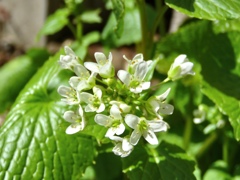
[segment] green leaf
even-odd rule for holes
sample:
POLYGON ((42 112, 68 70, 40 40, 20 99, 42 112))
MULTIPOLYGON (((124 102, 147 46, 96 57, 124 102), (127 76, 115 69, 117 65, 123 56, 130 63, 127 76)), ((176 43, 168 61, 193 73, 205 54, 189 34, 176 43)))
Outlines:
POLYGON ((115 29, 114 29, 118 38, 120 38, 123 32, 124 28, 124 19, 125 9, 125 5, 123 0, 112 0, 111 3, 112 1, 113 8, 113 12, 115 16, 117 23, 115 29))
POLYGON ((190 60, 200 64, 202 69, 201 71, 202 81, 195 81, 199 77, 199 73, 192 77, 192 84, 200 82, 203 86, 203 93, 207 95, 219 108, 221 112, 227 115, 234 130, 235 137, 238 141, 240 138, 240 125, 239 121, 240 117, 240 110, 239 106, 240 94, 240 76, 239 65, 240 53, 239 49, 240 41, 240 36, 239 32, 235 32, 233 31, 225 33, 218 33, 214 31, 214 23, 202 21, 197 23, 192 23, 183 28, 176 33, 169 36, 159 43, 158 46, 156 55, 159 56, 159 55, 167 57, 173 54, 187 54, 190 60))
POLYGON ((214 162, 213 164, 207 171, 204 175, 203 178, 203 180, 211 180, 215 179, 220 180, 231 180, 232 178, 228 172, 227 173, 228 169, 227 171, 228 168, 226 162, 225 162, 221 160, 214 162))
POLYGON ((95 9, 97 10, 85 11, 80 15, 80 17, 81 21, 85 23, 101 23, 101 17, 99 16, 100 10, 101 9, 95 9))
POLYGON ((187 15, 191 17, 194 17, 202 19, 215 20, 216 20, 236 19, 240 18, 239 10, 240 8, 240 1, 232 0, 228 1, 224 0, 211 1, 201 0, 165 0, 166 4, 170 7, 187 15))
POLYGON ((123 164, 124 172, 127 173, 128 177, 133 180, 144 179, 151 180, 160 179, 158 180, 173 179, 187 179, 191 180, 196 179, 193 174, 195 163, 182 149, 175 145, 170 144, 165 142, 161 142, 161 143, 156 149, 150 148, 148 153, 144 148, 139 146, 135 148, 131 155, 123 159, 123 164))
POLYGON ((61 8, 63 9, 59 9, 55 12, 49 16, 48 17, 44 25, 38 34, 38 39, 40 36, 47 35, 51 35, 59 31, 68 24, 68 17, 70 13, 68 9, 66 8, 61 8))
POLYGON ((141 39, 141 32, 140 21, 139 12, 137 8, 133 8, 135 9, 126 9, 125 11, 124 22, 124 26, 122 34, 122 35, 119 39, 113 29, 113 25, 114 27, 116 23, 116 20, 113 13, 111 14, 105 27, 102 33, 102 37, 104 45, 110 47, 118 47, 124 45, 128 45, 139 42, 141 39))
POLYGON ((56 89, 59 85, 67 81, 66 77, 70 75, 61 70, 57 62, 62 51, 49 60, 28 83, 18 97, 13 107, 9 113, 5 122, 0 131, 0 179, 79 179, 87 166, 91 164, 95 155, 94 141, 86 136, 82 136, 78 134, 72 135, 66 135, 63 122, 62 115, 66 109, 65 105, 61 101, 56 89))
POLYGON ((0 83, 1 81, 0 92, 1 96, 0 97, 0 113, 4 111, 8 108, 9 108, 16 98, 18 94, 24 86, 29 80, 32 76, 37 70, 47 59, 49 55, 47 51, 43 49, 30 49, 26 54, 18 57, 10 61, 0 68, 0 83))

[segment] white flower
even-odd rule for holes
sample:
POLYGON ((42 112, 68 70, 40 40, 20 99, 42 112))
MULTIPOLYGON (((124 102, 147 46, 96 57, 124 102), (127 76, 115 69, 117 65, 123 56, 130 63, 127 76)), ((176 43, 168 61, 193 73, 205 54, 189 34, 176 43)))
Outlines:
POLYGON ((104 78, 109 78, 114 76, 115 72, 114 73, 114 68, 112 64, 112 55, 110 52, 107 60, 106 56, 102 53, 100 52, 96 52, 94 55, 97 62, 98 63, 90 62, 85 62, 84 65, 87 69, 93 72, 98 73, 99 73, 100 76, 104 78))
POLYGON ((130 112, 131 108, 132 107, 128 105, 121 101, 110 101, 110 104, 113 105, 117 105, 120 110, 122 113, 126 113, 130 112))
MULTIPOLYGON (((137 54, 132 58, 134 59, 130 60, 124 55, 123 57, 128 63, 128 71, 130 74, 134 74, 136 67, 137 64, 143 61, 144 61, 143 56, 143 54, 139 53, 141 54, 137 54)), ((149 66, 152 62, 152 60, 148 60, 150 61, 146 61, 148 65, 149 66)))
POLYGON ((131 92, 136 93, 140 93, 144 90, 148 89, 150 86, 150 82, 144 82, 144 79, 147 73, 148 67, 148 66, 147 62, 143 61, 136 65, 136 69, 135 70, 134 75, 133 75, 128 72, 124 70, 119 70, 117 75, 120 80, 128 87, 129 87, 131 92))
POLYGON ((175 59, 168 72, 168 78, 174 81, 175 80, 179 79, 186 75, 191 74, 189 75, 194 75, 196 74, 192 71, 193 65, 193 63, 188 60, 186 55, 184 54, 179 55, 176 59, 175 59))
POLYGON ((154 96, 150 97, 147 101, 147 106, 146 106, 148 111, 151 113, 152 113, 156 114, 159 118, 162 117, 158 114, 165 114, 169 115, 173 113, 174 107, 170 104, 165 103, 165 101, 171 89, 169 87, 164 93, 158 96, 154 96))
POLYGON ((115 134, 119 135, 123 133, 125 129, 125 127, 122 121, 122 119, 121 112, 117 106, 118 105, 113 105, 110 110, 110 116, 102 115, 104 114, 97 114, 95 117, 95 122, 98 124, 109 128, 105 136, 106 137, 111 137, 115 135, 115 134))
POLYGON ((193 120, 195 124, 199 124, 203 122, 205 120, 206 116, 207 107, 204 105, 199 105, 198 109, 194 110, 193 112, 194 118, 193 120))
POLYGON ((79 104, 80 100, 80 96, 78 92, 74 89, 71 87, 66 86, 62 85, 60 86, 59 86, 58 90, 57 90, 60 95, 64 97, 64 98, 61 99, 61 100, 70 105, 79 104))
POLYGON ((87 90, 92 88, 95 84, 95 80, 97 73, 92 72, 91 76, 87 69, 83 66, 79 64, 74 67, 74 71, 77 76, 70 77, 69 84, 78 91, 87 90))
POLYGON ((157 145, 158 144, 158 140, 154 132, 167 131, 168 127, 168 124, 165 122, 161 120, 150 120, 152 121, 147 120, 144 118, 139 118, 138 116, 131 114, 127 114, 125 118, 125 121, 127 125, 133 129, 134 129, 132 133, 130 138, 130 142, 132 145, 136 145, 141 137, 142 136, 144 137, 146 141, 153 145, 157 145))
POLYGON ((73 67, 79 64, 79 62, 78 58, 75 54, 70 47, 66 46, 64 47, 65 53, 67 55, 61 55, 60 58, 59 63, 62 68, 67 69, 73 70, 75 68, 73 67))
POLYGON ((80 93, 80 97, 81 101, 83 101, 87 104, 85 108, 85 111, 88 112, 95 112, 99 113, 103 111, 104 111, 105 107, 105 106, 101 99, 102 97, 102 93, 101 89, 97 88, 98 87, 93 87, 93 91, 94 95, 93 95, 89 93, 84 92, 80 93))
POLYGON ((73 134, 78 132, 84 129, 86 123, 85 120, 82 107, 80 105, 79 108, 77 112, 71 111, 66 111, 63 116, 65 120, 71 123, 72 123, 66 130, 66 134, 73 134))
POLYGON ((133 150, 133 145, 131 145, 130 141, 129 143, 129 138, 123 138, 115 136, 114 136, 110 138, 116 142, 116 146, 114 147, 112 151, 115 152, 113 153, 119 156, 124 157, 125 157, 129 155, 133 150))

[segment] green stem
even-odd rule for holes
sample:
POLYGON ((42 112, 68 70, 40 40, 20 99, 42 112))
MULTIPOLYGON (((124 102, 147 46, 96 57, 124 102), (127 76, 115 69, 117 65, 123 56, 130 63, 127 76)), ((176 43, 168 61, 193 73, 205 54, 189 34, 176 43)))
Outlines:
POLYGON ((213 132, 203 143, 200 149, 199 150, 196 155, 196 159, 200 159, 202 156, 210 147, 215 141, 217 138, 217 133, 215 132, 213 132))
POLYGON ((224 138, 223 145, 223 159, 228 165, 229 159, 229 152, 228 154, 229 146, 229 140, 227 136, 226 138, 226 134, 223 138, 224 138))
POLYGON ((77 22, 77 27, 76 38, 79 42, 80 44, 82 41, 82 26, 81 22, 77 22))
POLYGON ((187 150, 189 146, 191 138, 192 132, 193 122, 191 117, 186 117, 186 123, 183 138, 183 146, 185 150, 187 150))
POLYGON ((76 31, 74 27, 71 23, 68 23, 67 25, 70 30, 73 34, 76 39, 77 35, 76 31))
POLYGON ((142 42, 141 40, 140 50, 142 54, 143 52, 143 54, 146 59, 148 58, 147 50, 146 46, 147 48, 147 42, 152 40, 148 39, 148 34, 147 23, 146 12, 146 8, 145 10, 146 5, 144 0, 137 0, 137 1, 139 8, 140 16, 141 28, 142 42))
POLYGON ((169 81, 171 80, 168 78, 165 79, 161 82, 153 86, 151 86, 151 89, 155 89, 160 86, 164 83, 168 82, 169 81))

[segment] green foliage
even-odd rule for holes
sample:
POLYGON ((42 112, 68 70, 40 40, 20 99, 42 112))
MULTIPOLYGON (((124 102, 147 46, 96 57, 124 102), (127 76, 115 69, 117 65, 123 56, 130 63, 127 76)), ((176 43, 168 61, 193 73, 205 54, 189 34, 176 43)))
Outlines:
POLYGON ((14 101, 21 90, 32 76, 45 61, 46 60, 47 60, 49 55, 48 52, 42 49, 30 49, 26 54, 18 57, 12 60, 0 68, 0 82, 1 80, 0 92, 3 96, 0 96, 0 113, 4 112, 7 108, 9 108, 14 101))
MULTIPOLYGON (((175 109, 173 115, 169 117, 161 114, 170 127, 167 132, 157 134, 160 144, 156 146, 147 145, 145 140, 140 141, 128 157, 121 158, 112 153, 112 145, 109 139, 105 138, 107 128, 96 124, 93 113, 86 113, 87 125, 81 132, 73 135, 68 135, 64 132, 70 124, 63 119, 63 113, 76 107, 66 106, 57 92, 59 85, 68 85, 68 81, 72 74, 62 70, 57 62, 64 53, 62 50, 52 57, 38 70, 42 65, 49 55, 45 50, 31 50, 0 68, 0 114, 12 105, 4 124, 0 129, 0 179, 134 179, 152 180, 159 179, 165 180, 174 179, 201 179, 205 180, 216 179, 239 179, 240 175, 239 153, 240 127, 240 32, 239 19, 240 2, 236 1, 173 0, 157 1, 151 5, 143 0, 108 0, 103 3, 112 6, 102 31, 84 32, 85 23, 90 24, 104 22, 100 12, 105 11, 99 7, 93 10, 85 6, 86 1, 80 0, 65 0, 65 6, 48 17, 38 36, 55 34, 65 27, 69 28, 76 39, 71 46, 75 53, 84 61, 88 54, 88 46, 101 40, 104 50, 129 45, 136 47, 136 52, 144 54, 144 60, 153 59, 153 63, 148 66, 148 72, 143 80, 150 81, 153 77, 157 83, 151 90, 147 90, 134 101, 137 95, 132 93, 125 97, 125 87, 119 80, 114 85, 112 77, 98 81, 107 98, 109 92, 134 107, 139 116, 147 110, 138 106, 141 102, 143 106, 147 106, 148 93, 159 95, 171 87, 170 95, 161 102, 163 106, 167 102, 173 104, 175 109), (195 76, 187 76, 181 80, 172 82, 167 77, 168 71, 174 60, 180 54, 186 54, 190 62, 194 63, 195 76), (168 7, 194 18, 189 20, 178 30, 174 33, 166 35, 169 22, 168 7), (194 124, 195 111, 201 106, 205 108, 198 115, 203 118, 201 124, 194 124), (121 87, 121 92, 114 91, 115 86, 121 87)), ((122 145, 117 147, 123 150, 123 141, 113 143, 122 145)), ((126 126, 126 134, 132 132, 132 128, 126 126)), ((142 129, 151 127, 145 123, 142 129)), ((122 74, 122 79, 126 78, 127 74, 122 74)), ((109 104, 105 109, 111 109, 109 104)))
POLYGON ((123 164, 124 172, 127 173, 128 177, 133 180, 142 179, 150 180, 159 179, 163 180, 168 179, 187 179, 191 180, 196 179, 193 174, 195 163, 192 158, 187 155, 182 149, 175 145, 165 142, 161 142, 159 146, 155 149, 153 148, 145 149, 142 147, 135 147, 138 149, 132 153, 128 158, 123 159, 123 164))
POLYGON ((77 135, 69 136, 64 133, 62 115, 64 108, 56 91, 57 86, 69 75, 62 71, 61 70, 57 63, 59 56, 61 52, 51 58, 31 80, 26 86, 18 97, 13 107, 9 113, 5 123, 0 130, 0 143, 1 147, 0 152, 1 159, 0 168, 0 179, 13 179, 17 178, 24 179, 78 179, 85 170, 86 166, 92 163, 95 153, 94 142, 91 138, 77 135))
POLYGON ((69 14, 70 16, 70 12, 67 8, 63 8, 58 10, 48 17, 44 25, 38 35, 38 37, 45 35, 51 35, 58 32, 59 31, 69 23, 68 18, 69 14))
POLYGON ((212 20, 218 20, 237 19, 240 17, 239 10, 240 6, 240 2, 238 1, 224 1, 226 0, 210 1, 206 2, 205 0, 165 0, 166 4, 170 7, 177 10, 191 17, 196 17, 196 18, 212 20))

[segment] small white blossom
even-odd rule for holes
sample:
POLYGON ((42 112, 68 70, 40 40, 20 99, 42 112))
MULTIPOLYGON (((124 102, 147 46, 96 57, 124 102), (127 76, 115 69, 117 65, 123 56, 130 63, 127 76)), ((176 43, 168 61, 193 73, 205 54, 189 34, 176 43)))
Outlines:
POLYGON ((129 113, 131 109, 131 106, 128 105, 121 101, 110 101, 110 104, 113 105, 114 105, 114 104, 118 106, 118 107, 122 113, 129 113))
POLYGON ((106 137, 111 137, 115 135, 115 134, 119 135, 123 133, 125 129, 125 127, 122 121, 123 121, 122 119, 121 112, 117 106, 118 105, 113 105, 110 110, 110 116, 108 116, 101 114, 97 114, 95 117, 95 122, 98 124, 109 128, 105 136, 106 137))
POLYGON ((62 68, 67 69, 73 70, 75 66, 79 64, 79 62, 78 58, 75 54, 70 47, 66 46, 64 47, 65 53, 67 55, 61 55, 60 58, 59 63, 62 68))
POLYGON ((91 76, 87 69, 83 66, 79 64, 74 67, 74 71, 77 76, 70 77, 69 84, 78 91, 87 90, 92 88, 95 84, 95 80, 97 73, 92 72, 91 76))
POLYGON ((154 96, 150 97, 147 101, 147 108, 149 112, 153 112, 155 114, 160 118, 161 117, 160 114, 165 114, 169 115, 173 113, 174 107, 170 104, 165 103, 165 101, 171 89, 169 87, 164 93, 158 96, 154 96))
POLYGON ((97 62, 98 63, 90 62, 85 62, 84 65, 86 68, 92 72, 99 73, 100 76, 104 78, 108 78, 113 77, 115 72, 114 73, 114 68, 112 64, 112 55, 113 54, 109 53, 109 57, 107 59, 106 57, 103 53, 99 52, 96 52, 94 55, 97 62))
POLYGON ((128 87, 129 87, 131 92, 136 93, 140 93, 144 90, 148 89, 150 86, 150 82, 145 82, 144 79, 147 73, 148 67, 147 62, 143 61, 142 61, 136 65, 136 69, 135 70, 134 75, 130 74, 130 73, 124 70, 119 70, 117 75, 120 80, 128 87))
MULTIPOLYGON (((130 60, 124 55, 123 57, 128 63, 128 71, 130 74, 134 74, 136 67, 136 65, 143 61, 144 61, 143 56, 143 54, 139 53, 141 54, 137 54, 132 58, 134 59, 130 60)), ((148 66, 152 63, 152 60, 147 60, 149 61, 146 61, 148 66)))
POLYGON ((80 106, 77 112, 71 111, 66 111, 63 116, 65 120, 71 123, 71 124, 66 130, 66 134, 73 134, 78 132, 84 129, 86 123, 85 120, 82 107, 80 106))
POLYGON ((64 97, 65 98, 60 99, 64 102, 70 105, 79 104, 80 100, 80 96, 79 94, 74 88, 62 85, 60 86, 59 86, 58 90, 57 90, 60 95, 64 97))
POLYGON ((175 59, 168 72, 168 78, 174 81, 181 78, 186 75, 191 74, 189 75, 194 75, 196 74, 192 71, 193 65, 193 63, 188 60, 186 55, 184 54, 179 55, 176 59, 175 59))
POLYGON ((144 137, 146 141, 153 145, 157 145, 158 144, 158 140, 154 132, 167 131, 168 127, 169 127, 167 123, 161 120, 147 120, 144 118, 139 118, 138 116, 131 114, 127 114, 125 118, 125 121, 127 125, 133 129, 134 129, 130 137, 130 142, 132 145, 136 145, 141 137, 142 136, 144 137))
POLYGON ((115 136, 114 136, 110 138, 116 142, 116 144, 112 151, 115 152, 113 153, 121 157, 125 157, 129 155, 133 150, 134 147, 133 146, 129 141, 129 138, 123 138, 115 136))
POLYGON ((85 108, 85 111, 88 112, 95 112, 99 113, 103 111, 104 111, 105 107, 105 106, 101 99, 102 97, 102 90, 96 87, 93 87, 93 91, 94 95, 89 93, 85 92, 80 93, 80 97, 81 101, 85 102, 87 104, 85 108))
POLYGON ((198 109, 197 109, 193 111, 194 119, 193 120, 195 124, 199 124, 203 122, 205 120, 206 116, 206 108, 207 110, 206 106, 202 105, 199 105, 198 109))

